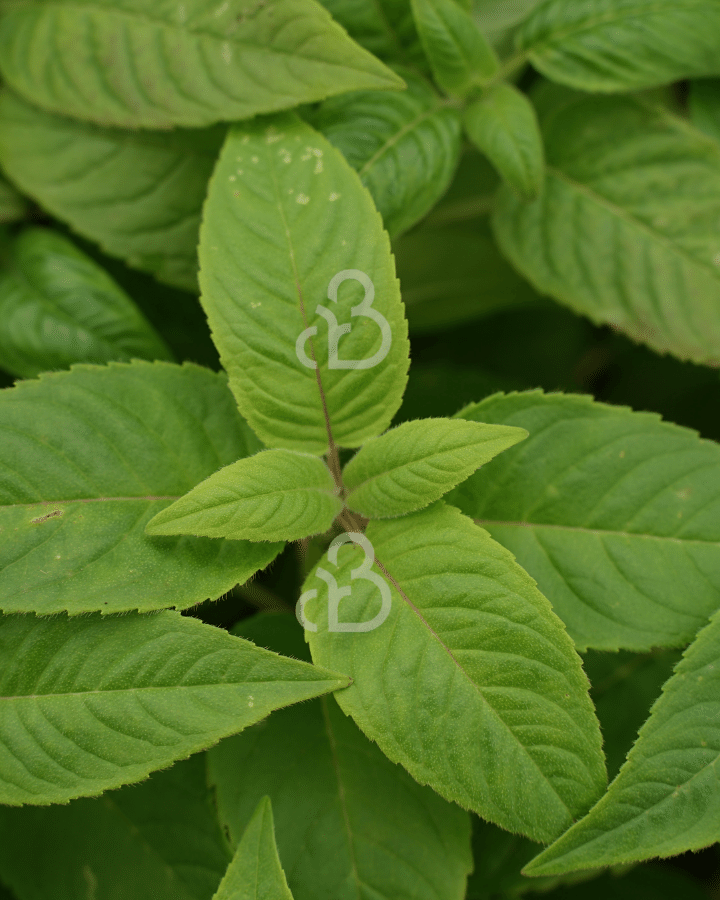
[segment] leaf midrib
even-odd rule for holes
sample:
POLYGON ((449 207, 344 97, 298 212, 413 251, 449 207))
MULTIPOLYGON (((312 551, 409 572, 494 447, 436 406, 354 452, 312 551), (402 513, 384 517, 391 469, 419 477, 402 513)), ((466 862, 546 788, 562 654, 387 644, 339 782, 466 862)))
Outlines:
POLYGON ((488 526, 511 527, 554 530, 587 534, 598 536, 613 536, 631 539, 635 538, 650 540, 665 541, 682 545, 689 545, 694 544, 720 547, 720 540, 687 539, 670 536, 655 535, 651 534, 610 529, 594 529, 581 526, 574 526, 549 523, 484 519, 476 518, 474 522, 483 527, 488 526))
MULTIPOLYGON (((478 442, 475 439, 466 444, 446 450, 432 450, 428 455, 408 460, 386 469, 377 474, 368 476, 365 480, 348 489, 348 498, 357 491, 371 483, 390 475, 395 472, 405 469, 412 469, 413 465, 424 463, 431 465, 434 458, 447 456, 456 452, 461 452, 471 447, 476 446, 478 442)), ((449 473, 451 477, 459 470, 454 470, 449 473)))

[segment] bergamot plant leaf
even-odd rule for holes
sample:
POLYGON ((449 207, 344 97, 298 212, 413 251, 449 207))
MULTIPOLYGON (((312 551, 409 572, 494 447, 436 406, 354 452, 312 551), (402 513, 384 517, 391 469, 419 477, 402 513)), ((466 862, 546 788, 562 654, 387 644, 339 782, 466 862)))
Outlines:
POLYGON ((690 641, 720 604, 720 447, 689 430, 661 420, 658 415, 595 402, 589 396, 532 393, 496 394, 457 413, 465 419, 526 427, 530 437, 473 475, 447 498, 505 545, 532 576, 565 623, 578 648, 650 650, 655 647, 681 646, 690 641))
POLYGON ((289 108, 349 90, 403 88, 402 80, 367 51, 356 45, 316 0, 229 0, 219 5, 208 0, 193 0, 149 6, 144 0, 89 0, 81 6, 64 0, 50 0, 9 9, 0 21, 0 71, 5 82, 30 101, 47 110, 104 125, 151 128, 196 127, 289 108))
POLYGON ((542 115, 547 161, 546 177, 540 198, 531 203, 523 202, 507 187, 500 190, 494 217, 495 232, 502 250, 515 267, 538 289, 598 323, 608 324, 659 352, 700 363, 720 365, 720 270, 715 227, 720 211, 720 145, 666 109, 635 97, 590 97, 567 93, 547 115, 542 115))
POLYGON ((688 648, 640 731, 626 762, 606 793, 590 813, 530 863, 525 870, 530 875, 551 874, 659 857, 666 857, 706 847, 720 839, 720 783, 718 777, 718 763, 720 759, 720 613, 715 613, 710 622, 688 648))
POLYGON ((522 198, 529 200, 535 199, 542 186, 544 175, 544 151, 542 137, 534 108, 526 96, 511 84, 499 83, 487 89, 481 97, 471 102, 464 111, 464 125, 469 138, 491 161, 508 185, 522 198))
POLYGON ((13 181, 29 196, 79 234, 99 244, 105 252, 172 285, 197 293, 197 249, 201 210, 208 183, 226 131, 222 127, 200 130, 175 129, 167 132, 105 128, 40 110, 4 88, 0 93, 0 161, 13 181))
POLYGON ((190 534, 256 541, 296 540, 326 531, 342 508, 333 477, 324 461, 315 456, 281 449, 263 451, 222 468, 155 516, 146 527, 146 534, 190 534))
POLYGON ((1 173, 0 176, 0 224, 17 221, 23 218, 27 211, 27 202, 17 190, 6 179, 1 173))
POLYGON ((52 897, 56 900, 72 900, 93 895, 98 900, 123 897, 138 900, 210 900, 221 880, 233 855, 222 832, 206 780, 205 754, 198 754, 152 775, 145 782, 105 793, 102 797, 79 799, 66 804, 47 807, 0 807, 0 878, 13 888, 18 897, 52 897))
POLYGON ((445 93, 462 97, 475 87, 486 83, 498 72, 498 60, 492 48, 473 20, 469 12, 454 0, 412 0, 413 15, 421 41, 437 84, 445 93))
POLYGON ((532 580, 505 549, 460 512, 440 501, 427 509, 398 519, 371 521, 357 548, 336 543, 308 578, 299 605, 315 663, 346 671, 354 680, 349 690, 337 694, 337 702, 392 761, 401 763, 419 783, 508 830, 545 842, 557 837, 600 797, 606 781, 599 726, 588 694, 588 681, 565 628, 532 580))
POLYGON ((695 127, 720 143, 720 79, 708 79, 691 82, 688 104, 691 121, 695 127))
POLYGON ((516 46, 538 70, 551 79, 584 91, 608 92, 637 90, 665 84, 686 78, 720 75, 720 62, 717 51, 720 40, 720 6, 712 0, 586 0, 549 0, 537 7, 520 27, 516 36, 516 46))
POLYGON ((5 612, 69 613, 187 608, 209 598, 215 599, 271 562, 283 545, 189 537, 146 537, 144 527, 153 516, 219 468, 257 451, 260 444, 237 412, 224 377, 196 366, 134 361, 130 364, 112 363, 107 367, 79 365, 66 373, 48 373, 0 393, 0 608, 5 612))
POLYGON ((244 833, 233 858, 213 900, 293 900, 277 851, 271 802, 266 795, 260 801, 244 833))
POLYGON ((459 111, 437 95, 423 78, 409 71, 401 70, 408 89, 402 92, 355 92, 325 101, 309 120, 345 157, 358 172, 363 183, 369 189, 391 239, 407 230, 428 213, 446 191, 457 167, 461 146, 461 119, 459 111))
POLYGON ((348 679, 297 660, 285 658, 190 617, 166 610, 150 615, 134 613, 106 618, 98 614, 70 617, 0 616, 0 803, 10 805, 62 803, 77 797, 97 795, 106 790, 144 779, 148 774, 203 749, 267 716, 272 710, 347 686, 348 679))
POLYGON ((523 440, 528 434, 523 429, 437 418, 405 422, 379 437, 369 440, 346 465, 343 471, 343 483, 348 492, 346 502, 347 508, 368 518, 389 518, 418 510, 438 499, 499 453, 523 440))
POLYGON ((407 329, 387 234, 368 192, 348 162, 323 136, 292 114, 232 127, 210 184, 200 236, 201 299, 240 410, 265 445, 319 454, 337 445, 353 447, 386 429, 400 404, 409 363, 407 329))
POLYGON ((9 248, 0 272, 0 366, 13 374, 28 378, 48 370, 65 368, 76 362, 102 363, 112 360, 128 361, 133 357, 149 359, 173 359, 170 350, 130 298, 105 271, 64 237, 47 229, 31 228, 21 232, 9 248))
MULTIPOLYGON (((413 780, 401 766, 393 764, 328 697, 275 712, 267 721, 219 743, 208 752, 208 777, 214 788, 220 819, 236 844, 262 795, 267 794, 272 800, 279 853, 295 900, 357 900, 361 895, 386 900, 463 900, 472 859, 470 852, 470 822, 468 813, 413 780)), ((239 623, 232 632, 288 656, 310 660, 302 629, 293 616, 261 613, 239 623)))

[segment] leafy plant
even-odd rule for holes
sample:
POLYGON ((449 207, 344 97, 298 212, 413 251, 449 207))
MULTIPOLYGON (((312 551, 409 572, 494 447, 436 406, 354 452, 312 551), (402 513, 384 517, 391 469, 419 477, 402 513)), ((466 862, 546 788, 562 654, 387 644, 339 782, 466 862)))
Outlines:
POLYGON ((720 835, 720 382, 720 3, 716 0, 360 0, 198 0, 156 5, 140 0, 6 0, 0 4, 0 391, 0 899, 5 900, 231 900, 485 900, 542 892, 551 897, 710 897, 720 835))

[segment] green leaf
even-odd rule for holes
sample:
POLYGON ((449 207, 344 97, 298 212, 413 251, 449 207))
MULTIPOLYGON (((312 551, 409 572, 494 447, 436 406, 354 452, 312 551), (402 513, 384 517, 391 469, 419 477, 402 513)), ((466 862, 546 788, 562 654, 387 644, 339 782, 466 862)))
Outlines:
POLYGON ((529 200, 535 199, 541 188, 544 176, 544 150, 536 114, 532 105, 525 95, 509 83, 500 83, 488 89, 482 97, 469 104, 464 113, 464 124, 469 137, 488 157, 511 188, 523 198, 529 200))
MULTIPOLYGON (((516 39, 517 46, 539 71, 551 79, 585 91, 605 92, 639 90, 687 78, 720 74, 717 46, 720 41, 720 8, 714 0, 584 0, 549 0, 536 8, 519 30, 516 39)), ((614 134, 623 134, 619 128, 614 134)))
POLYGON ((708 846, 720 839, 720 787, 717 774, 720 746, 720 614, 716 613, 685 653, 673 676, 665 686, 618 776, 592 811, 526 867, 527 874, 552 874, 593 866, 603 866, 657 857, 666 857, 708 846))
POLYGON ((0 174, 0 224, 11 222, 22 219, 25 215, 27 211, 27 204, 25 200, 11 184, 0 174))
MULTIPOLYGON (((209 777, 215 788, 220 818, 236 843, 261 796, 268 794, 272 799, 279 850, 295 900, 356 900, 360 895, 385 900, 463 900, 466 877, 471 866, 469 814, 414 781, 400 766, 392 764, 376 745, 368 740, 330 697, 319 701, 294 705, 241 734, 223 741, 209 752, 209 777)), ((310 659, 302 630, 292 615, 259 614, 238 624, 233 632, 286 655, 310 659)))
POLYGON ((270 800, 266 795, 259 803, 253 816, 249 822, 226 874, 217 892, 214 896, 214 900, 293 900, 279 859, 276 845, 272 810, 270 800))
POLYGON ((196 127, 288 108, 349 90, 404 87, 401 79, 374 57, 354 43, 320 4, 310 0, 228 0, 215 9, 204 0, 148 7, 144 0, 88 0, 81 8, 65 0, 48 0, 9 10, 0 21, 0 71, 5 81, 29 100, 46 110, 105 125, 153 128, 196 127))
POLYGON ((694 126, 716 141, 720 142, 720 79, 695 81, 691 83, 688 104, 691 120, 694 126))
POLYGON ((163 611, 150 615, 52 617, 0 616, 0 803, 11 805, 60 803, 136 781, 264 718, 275 709, 347 686, 348 679, 300 661, 284 658, 178 612, 163 611))
POLYGON ((9 258, 0 273, 0 363, 4 369, 25 378, 33 377, 45 370, 65 368, 76 362, 103 363, 113 359, 128 361, 131 357, 168 359, 173 357, 167 346, 128 296, 108 274, 64 237, 46 229, 25 229, 10 247, 9 258))
POLYGON ((219 825, 211 794, 206 785, 205 754, 198 754, 163 771, 153 774, 147 781, 92 799, 80 799, 63 806, 11 808, 0 806, 0 873, 22 898, 117 900, 122 897, 134 900, 211 900, 232 856, 219 825))
POLYGON ((501 189, 494 217, 495 231, 504 254, 539 289, 597 323, 608 324, 660 352, 701 363, 720 365, 720 256, 714 230, 720 213, 720 146, 666 110, 634 98, 608 98, 564 94, 544 123, 547 169, 543 192, 534 203, 523 203, 507 188, 501 189))
POLYGON ((257 541, 295 540, 327 531, 342 508, 333 477, 325 462, 311 455, 278 449, 264 451, 225 467, 212 475, 184 496, 156 515, 146 526, 147 534, 191 534, 257 541))
POLYGON ((454 0, 412 0, 412 8, 418 32, 438 86, 449 95, 465 96, 473 88, 488 82, 498 72, 498 60, 492 48, 478 28, 469 13, 454 0))
POLYGON ((204 214, 200 246, 202 301, 240 410, 266 445, 320 454, 334 444, 352 447, 385 430, 401 401, 409 360, 407 330, 387 235, 370 197, 354 170, 325 138, 290 114, 269 125, 267 121, 238 125, 230 131, 211 183, 204 214), (331 367, 328 320, 317 309, 341 322, 338 362, 349 367, 331 367), (333 283, 337 288, 336 303, 331 295, 333 283), (370 310, 357 312, 362 302, 370 310), (299 349, 307 358, 301 363, 299 349))
POLYGON ((209 598, 215 599, 268 564, 283 546, 189 537, 153 538, 144 535, 145 524, 161 509, 184 494, 218 468, 257 451, 258 442, 238 415, 224 378, 196 366, 138 362, 130 364, 111 363, 108 367, 77 366, 67 373, 47 374, 0 393, 0 607, 6 612, 34 612, 39 613, 144 610, 173 606, 184 609, 209 598))
POLYGON ((5 89, 0 94, 0 161, 12 179, 45 209, 71 226, 78 233, 99 244, 108 254, 121 258, 131 266, 152 273, 160 280, 197 293, 197 248, 201 209, 211 173, 226 131, 222 127, 200 131, 174 130, 170 132, 128 131, 100 127, 43 112, 5 89))
POLYGON ((524 427, 531 434, 521 447, 507 451, 460 486, 448 499, 487 528, 495 539, 507 547, 538 583, 579 648, 644 650, 686 644, 720 604, 720 447, 689 430, 660 420, 659 416, 593 402, 591 397, 535 392, 493 396, 458 413, 471 420, 524 427))
POLYGON ((504 828, 547 842, 564 830, 604 791, 605 773, 599 728, 588 695, 588 683, 565 629, 531 579, 487 533, 440 500, 435 506, 399 519, 370 522, 365 536, 372 548, 358 574, 358 551, 342 547, 335 570, 331 558, 321 560, 323 578, 313 572, 306 582, 306 590, 317 590, 317 599, 305 595, 305 618, 318 626, 308 637, 314 661, 347 671, 354 683, 336 700, 392 761, 402 763, 417 781, 504 828), (385 619, 361 634, 328 629, 329 600, 326 581, 332 575, 343 597, 340 623, 372 623, 381 594, 385 619), (364 571, 375 555, 370 575, 364 571))
POLYGON ((349 493, 346 499, 348 508, 369 518, 385 518, 397 516, 423 508, 438 499, 499 453, 528 437, 525 430, 438 418, 407 422, 366 443, 343 469, 343 482, 349 493))
POLYGON ((402 71, 408 88, 405 92, 359 92, 327 100, 312 117, 311 121, 344 156, 358 172, 363 183, 369 190, 391 238, 407 230, 426 215, 448 188, 458 164, 461 144, 461 121, 459 111, 443 102, 421 77, 402 71))
POLYGON ((370 4, 363 0, 322 0, 323 4, 328 10, 336 21, 346 29, 352 38, 379 58, 392 63, 408 65, 423 71, 428 67, 414 21, 409 0, 379 0, 370 4))

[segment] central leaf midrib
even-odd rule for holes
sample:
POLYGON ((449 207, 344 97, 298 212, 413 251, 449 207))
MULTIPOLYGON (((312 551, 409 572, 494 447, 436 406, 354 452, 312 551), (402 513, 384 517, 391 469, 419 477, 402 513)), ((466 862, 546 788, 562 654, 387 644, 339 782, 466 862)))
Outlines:
POLYGON ((669 536, 655 535, 647 533, 625 531, 610 529, 594 529, 581 526, 576 526, 547 523, 488 519, 475 518, 474 522, 481 526, 490 526, 546 529, 587 534, 598 536, 614 536, 626 538, 636 538, 649 540, 666 541, 682 545, 694 544, 720 547, 720 540, 716 541, 697 539, 688 539, 669 536))
MULTIPOLYGON (((459 447, 454 447, 448 450, 432 450, 427 455, 414 458, 390 467, 376 474, 370 475, 356 485, 349 489, 348 497, 361 488, 390 474, 405 469, 411 469, 414 465, 423 463, 430 464, 430 460, 438 457, 442 457, 450 455, 456 452, 460 452, 470 447, 474 446, 477 442, 472 441, 459 447)), ((454 474, 457 470, 453 470, 450 474, 454 474)))
POLYGON ((56 692, 44 694, 23 694, 4 696, 0 696, 0 701, 39 700, 48 698, 85 697, 92 695, 127 694, 132 695, 140 692, 190 690, 221 687, 238 688, 238 687, 267 685, 271 686, 292 684, 305 685, 328 683, 331 679, 319 679, 315 681, 268 682, 244 681, 233 682, 221 681, 217 682, 186 685, 179 684, 163 686, 144 686, 129 688, 94 689, 85 691, 78 691, 56 692))

